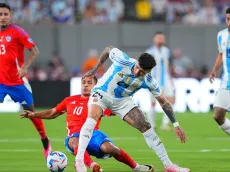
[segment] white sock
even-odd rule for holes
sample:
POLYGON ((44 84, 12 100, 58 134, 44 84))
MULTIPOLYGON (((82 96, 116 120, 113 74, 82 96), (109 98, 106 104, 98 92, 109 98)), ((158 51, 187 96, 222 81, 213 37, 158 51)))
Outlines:
POLYGON ((225 120, 224 124, 223 124, 220 126, 224 131, 225 132, 229 135, 230 135, 230 120, 227 118, 225 118, 225 120))
POLYGON ((148 145, 151 149, 155 151, 157 155, 164 165, 164 166, 168 168, 169 167, 173 165, 173 164, 169 158, 166 151, 164 146, 157 134, 156 134, 152 128, 150 128, 150 129, 143 133, 143 134, 148 145))
POLYGON ((93 131, 96 125, 97 121, 92 118, 87 118, 86 122, 84 124, 81 129, 80 133, 79 142, 78 150, 77 154, 75 158, 76 162, 78 160, 84 160, 84 154, 87 147, 92 136, 93 131))

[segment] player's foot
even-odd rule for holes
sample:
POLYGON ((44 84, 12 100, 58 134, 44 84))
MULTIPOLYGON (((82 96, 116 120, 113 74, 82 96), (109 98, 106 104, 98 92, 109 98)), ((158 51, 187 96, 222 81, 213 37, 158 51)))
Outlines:
POLYGON ((190 169, 186 168, 180 167, 177 165, 173 164, 171 167, 167 168, 165 168, 165 172, 190 172, 190 169))
POLYGON ((153 165, 141 165, 137 164, 137 165, 133 170, 133 171, 138 172, 143 172, 152 171, 153 172, 154 170, 154 169, 153 165))
POLYGON ((92 171, 93 172, 103 172, 103 171, 100 166, 100 165, 94 162, 93 162, 90 167, 90 168, 92 171))
POLYGON ((75 161, 74 168, 75 166, 76 172, 87 172, 87 168, 85 166, 83 161, 75 161))
POLYGON ((42 140, 43 145, 44 149, 44 155, 46 159, 48 156, 52 151, 51 145, 49 140, 46 136, 46 138, 42 140))

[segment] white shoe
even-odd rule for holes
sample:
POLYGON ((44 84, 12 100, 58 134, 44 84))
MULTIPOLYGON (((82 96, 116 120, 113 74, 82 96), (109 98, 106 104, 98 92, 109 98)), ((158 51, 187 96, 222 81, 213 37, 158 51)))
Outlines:
POLYGON ((74 166, 76 170, 76 172, 87 172, 87 168, 85 167, 84 162, 79 160, 78 162, 78 160, 76 161, 75 162, 74 166))
POLYGON ((171 167, 167 168, 166 167, 164 171, 167 172, 190 172, 190 169, 186 168, 180 167, 177 165, 173 164, 171 167))
POLYGON ((153 172, 154 170, 154 169, 153 165, 141 165, 137 164, 137 165, 133 170, 136 172, 143 172, 152 171, 153 172))

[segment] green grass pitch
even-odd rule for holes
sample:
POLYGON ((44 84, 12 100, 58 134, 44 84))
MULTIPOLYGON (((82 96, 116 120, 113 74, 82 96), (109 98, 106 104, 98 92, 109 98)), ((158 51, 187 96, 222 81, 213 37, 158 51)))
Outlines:
MULTIPOLYGON (((229 164, 230 160, 230 137, 221 131, 212 118, 212 112, 205 114, 193 114, 188 112, 183 114, 177 114, 177 117, 188 136, 188 142, 185 144, 181 144, 175 136, 174 132, 164 132, 159 129, 161 115, 157 115, 157 119, 158 127, 156 131, 164 144, 172 161, 182 166, 191 168, 191 172, 229 172, 230 170, 229 164)), ((18 114, 9 114, 0 114, 0 172, 44 172, 48 171, 45 160, 43 156, 42 146, 38 135, 29 120, 25 119, 19 119, 18 114)), ((149 149, 142 135, 137 131, 129 126, 117 117, 113 117, 109 118, 103 118, 101 126, 101 130, 114 140, 115 144, 129 153, 138 163, 145 164, 153 164, 155 167, 155 171, 163 172, 163 167, 156 154, 149 149)), ((68 157, 69 163, 66 172, 74 172, 73 164, 74 158, 71 154, 67 152, 63 144, 66 135, 65 126, 65 117, 63 116, 53 120, 46 120, 45 123, 47 133, 51 140, 53 150, 58 150, 64 152, 68 157)), ((124 172, 132 171, 129 168, 113 159, 108 160, 96 160, 106 172, 124 172)))

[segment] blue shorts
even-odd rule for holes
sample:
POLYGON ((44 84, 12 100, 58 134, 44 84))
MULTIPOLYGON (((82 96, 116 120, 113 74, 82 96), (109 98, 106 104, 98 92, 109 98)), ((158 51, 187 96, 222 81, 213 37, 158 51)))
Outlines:
POLYGON ((7 86, 3 84, 0 84, 0 101, 3 101, 6 95, 9 95, 14 102, 18 102, 22 104, 22 106, 30 107, 33 103, 33 98, 31 88, 29 84, 24 84, 13 86, 7 86))
MULTIPOLYGON (((111 142, 113 141, 109 138, 102 132, 98 130, 94 130, 93 133, 92 137, 87 148, 87 151, 89 154, 98 158, 107 158, 111 156, 107 154, 106 154, 101 151, 100 146, 105 142, 111 142)), ((65 145, 68 151, 72 153, 73 155, 74 151, 74 150, 71 149, 68 144, 70 138, 75 137, 79 137, 80 133, 75 133, 69 136, 65 139, 65 145)))

